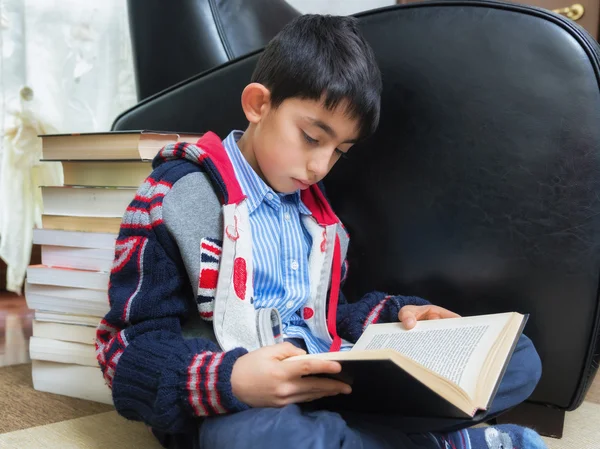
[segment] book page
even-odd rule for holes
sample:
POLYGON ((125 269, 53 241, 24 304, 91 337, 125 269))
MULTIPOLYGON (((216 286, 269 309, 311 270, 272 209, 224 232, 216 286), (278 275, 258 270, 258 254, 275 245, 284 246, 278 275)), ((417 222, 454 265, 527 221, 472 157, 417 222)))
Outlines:
POLYGON ((416 327, 408 331, 399 323, 379 324, 369 326, 352 350, 393 349, 457 384, 472 397, 475 395, 478 375, 481 370, 487 354, 495 342, 512 314, 508 313, 473 317, 418 322, 416 327))

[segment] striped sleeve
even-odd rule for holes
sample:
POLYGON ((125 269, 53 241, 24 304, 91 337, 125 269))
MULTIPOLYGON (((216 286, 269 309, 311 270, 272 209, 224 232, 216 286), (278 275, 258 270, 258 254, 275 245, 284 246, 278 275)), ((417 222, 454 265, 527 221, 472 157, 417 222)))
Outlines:
POLYGON ((115 250, 115 257, 110 277, 109 292, 110 309, 97 329, 96 340, 97 358, 106 382, 112 389, 113 401, 118 412, 127 419, 139 420, 158 430, 170 433, 191 432, 198 424, 194 418, 244 410, 249 407, 236 399, 231 390, 230 378, 234 362, 248 351, 240 348, 223 353, 213 341, 197 338, 184 340, 181 330, 181 321, 192 313, 198 313, 194 306, 192 288, 176 244, 167 231, 162 216, 162 202, 173 183, 182 176, 181 170, 195 168, 190 164, 174 162, 161 165, 141 187, 125 214, 115 250))

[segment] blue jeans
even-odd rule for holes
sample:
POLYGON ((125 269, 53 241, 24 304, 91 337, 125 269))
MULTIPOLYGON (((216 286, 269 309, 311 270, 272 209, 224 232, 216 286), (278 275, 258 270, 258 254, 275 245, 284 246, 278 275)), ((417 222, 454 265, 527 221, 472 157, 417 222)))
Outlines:
MULTIPOLYGON (((209 418, 200 426, 198 446, 203 449, 282 448, 312 448, 325 449, 332 448, 355 449, 371 448, 378 449, 396 448, 405 449, 438 449, 438 445, 424 433, 429 432, 447 432, 465 428, 477 423, 472 420, 448 419, 430 419, 400 416, 387 416, 350 413, 337 413, 326 411, 307 411, 298 405, 291 405, 281 408, 254 408, 243 412, 209 418)), ((531 340, 525 336, 521 336, 490 409, 479 421, 486 421, 519 404, 530 396, 541 377, 541 362, 531 340)))

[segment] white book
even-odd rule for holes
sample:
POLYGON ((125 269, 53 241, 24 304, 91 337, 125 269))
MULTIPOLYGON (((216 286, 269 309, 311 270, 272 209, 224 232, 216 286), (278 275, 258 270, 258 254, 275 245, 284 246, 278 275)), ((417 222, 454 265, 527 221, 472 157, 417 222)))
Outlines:
POLYGON ((92 345, 95 343, 96 327, 92 326, 41 321, 33 320, 32 327, 32 331, 33 337, 37 337, 85 344, 88 345, 92 345))
POLYGON ((33 229, 33 243, 40 245, 50 245, 67 247, 90 248, 114 248, 117 234, 107 233, 86 232, 57 230, 51 229, 33 229))
POLYGON ((98 363, 96 358, 95 347, 93 344, 86 344, 32 336, 29 343, 30 351, 30 358, 33 360, 42 360, 98 367, 98 363))
POLYGON ((41 261, 43 265, 50 267, 58 267, 107 272, 110 271, 114 258, 114 248, 83 248, 60 246, 42 245, 41 250, 41 261))
POLYGON ((370 324, 350 351, 314 354, 290 357, 284 361, 320 359, 338 361, 342 366, 342 371, 334 376, 352 385, 352 393, 315 401, 313 405, 318 409, 324 405, 363 412, 392 413, 401 414, 412 413, 416 416, 448 418, 472 418, 480 410, 487 410, 491 404, 503 375, 527 320, 528 316, 515 312, 425 321, 419 321, 413 329, 407 331, 402 323, 380 323, 370 324))
POLYGON ((58 312, 76 315, 85 315, 95 317, 103 317, 109 310, 108 293, 104 290, 99 290, 75 288, 40 284, 32 284, 26 281, 25 288, 25 296, 28 307, 33 310, 41 310, 49 312, 58 312))
POLYGON ((93 316, 77 315, 66 313, 53 312, 40 310, 35 310, 34 315, 35 320, 39 321, 63 323, 68 324, 75 324, 92 326, 96 327, 100 324, 101 318, 93 316))
POLYGON ((43 209, 45 215, 99 217, 122 217, 129 203, 134 199, 136 190, 135 188, 80 187, 72 186, 62 186, 60 187, 41 187, 42 191, 43 209))
POLYGON ((27 281, 31 284, 35 284, 52 285, 68 287, 90 289, 101 290, 108 291, 109 272, 96 271, 78 270, 66 268, 49 267, 42 265, 30 265, 27 269, 27 281))
POLYGON ((111 391, 105 382, 101 371, 99 367, 95 367, 60 363, 37 360, 32 360, 32 373, 33 385, 35 390, 57 394, 113 405, 111 391))

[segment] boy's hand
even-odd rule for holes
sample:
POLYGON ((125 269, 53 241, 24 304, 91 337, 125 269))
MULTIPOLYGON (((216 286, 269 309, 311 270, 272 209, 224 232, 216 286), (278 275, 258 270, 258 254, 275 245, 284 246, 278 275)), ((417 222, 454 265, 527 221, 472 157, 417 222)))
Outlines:
POLYGON ((322 397, 336 395, 342 393, 347 394, 351 392, 350 386, 343 382, 327 378, 313 377, 302 377, 312 374, 337 373, 341 372, 341 365, 337 362, 321 360, 309 360, 282 362, 286 358, 307 353, 289 343, 283 343, 261 348, 251 352, 239 358, 235 363, 232 370, 231 381, 233 394, 241 401, 253 407, 282 407, 291 403, 308 402, 322 397))
POLYGON ((432 305, 416 306, 412 305, 408 305, 401 308, 398 315, 399 321, 401 321, 406 329, 411 329, 415 327, 418 320, 432 320, 448 318, 458 318, 460 315, 438 306, 432 305))

